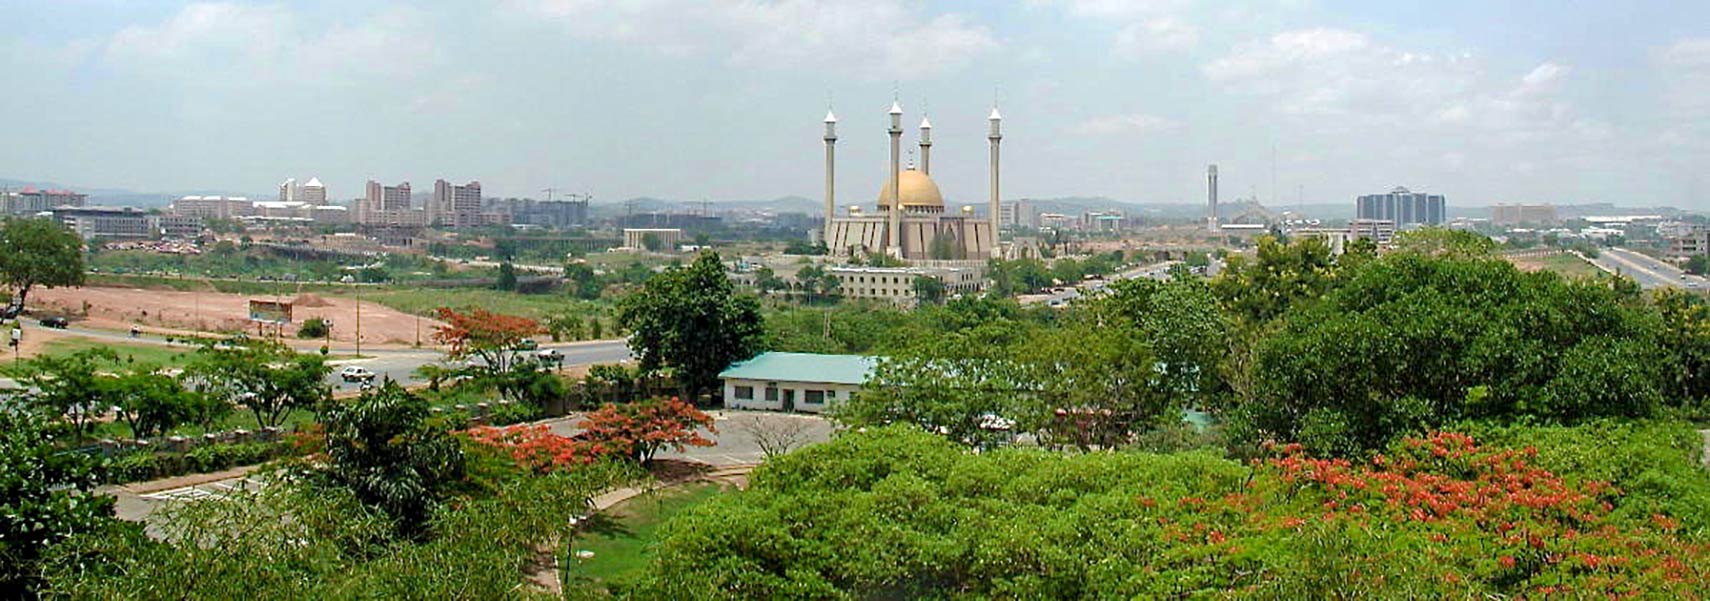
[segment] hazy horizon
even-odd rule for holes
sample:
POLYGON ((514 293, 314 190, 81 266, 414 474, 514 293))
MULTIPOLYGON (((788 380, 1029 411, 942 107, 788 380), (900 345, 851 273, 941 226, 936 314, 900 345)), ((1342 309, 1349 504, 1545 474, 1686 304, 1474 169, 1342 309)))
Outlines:
POLYGON ((1563 10, 1547 2, 1414 4, 1287 0, 1236 8, 1184 0, 1024 0, 1016 2, 709 2, 546 0, 404 3, 349 1, 189 3, 79 0, 56 3, 0 3, 14 36, 0 42, 0 73, 15 89, 0 98, 8 144, 0 145, 0 177, 149 192, 200 189, 267 195, 283 179, 320 177, 335 200, 359 196, 367 179, 431 190, 433 179, 480 180, 489 196, 542 196, 548 186, 601 198, 728 199, 818 198, 822 184, 821 120, 829 103, 839 116, 839 204, 873 202, 884 176, 886 111, 895 93, 904 107, 907 148, 925 108, 934 124, 933 172, 950 203, 979 203, 986 197, 985 117, 995 97, 1004 115, 1003 197, 1106 197, 1138 203, 1192 203, 1203 198, 1205 164, 1218 163, 1224 201, 1256 194, 1267 204, 1334 204, 1399 186, 1446 195, 1454 207, 1521 202, 1710 208, 1710 58, 1710 5, 1651 2, 1563 10))

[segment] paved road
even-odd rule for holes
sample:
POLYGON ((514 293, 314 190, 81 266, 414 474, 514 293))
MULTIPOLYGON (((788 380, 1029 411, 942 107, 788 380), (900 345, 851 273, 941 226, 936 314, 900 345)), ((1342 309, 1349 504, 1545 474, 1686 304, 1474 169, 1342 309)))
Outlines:
MULTIPOLYGON (((380 379, 390 378, 404 385, 424 384, 424 380, 415 375, 415 370, 423 365, 436 364, 449 367, 442 352, 435 350, 388 350, 364 351, 369 356, 361 359, 337 360, 333 362, 334 374, 330 377, 337 391, 354 391, 360 389, 360 383, 344 382, 336 373, 345 366, 351 365, 364 367, 376 373, 380 379)), ((558 350, 563 357, 563 366, 612 363, 631 359, 631 355, 623 339, 554 344, 544 344, 539 348, 558 350)))
POLYGON ((1697 276, 1689 276, 1673 265, 1640 253, 1620 248, 1610 248, 1602 250, 1593 262, 1606 270, 1633 278, 1642 288, 1649 289, 1664 287, 1678 287, 1696 289, 1703 289, 1707 286, 1704 278, 1697 276))
MULTIPOLYGON (((1093 296, 1101 293, 1108 284, 1105 280, 1093 280, 1079 285, 1065 287, 1063 291, 1044 295, 1030 295, 1020 301, 1024 304, 1046 303, 1050 307, 1059 307, 1083 296, 1093 296)), ((1116 274, 1108 281, 1112 281, 1141 278, 1167 279, 1169 268, 1180 261, 1167 261, 1165 262, 1136 267, 1116 274)))

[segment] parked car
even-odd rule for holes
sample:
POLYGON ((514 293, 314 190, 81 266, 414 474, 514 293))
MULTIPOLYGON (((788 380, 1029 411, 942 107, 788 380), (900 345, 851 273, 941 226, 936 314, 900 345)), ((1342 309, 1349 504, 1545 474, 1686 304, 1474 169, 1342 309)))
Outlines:
POLYGON ((347 366, 340 371, 340 377, 345 382, 372 382, 378 375, 366 368, 358 366, 347 366))
POLYGON ((39 323, 45 327, 57 329, 66 329, 69 324, 67 318, 60 316, 42 318, 39 323))

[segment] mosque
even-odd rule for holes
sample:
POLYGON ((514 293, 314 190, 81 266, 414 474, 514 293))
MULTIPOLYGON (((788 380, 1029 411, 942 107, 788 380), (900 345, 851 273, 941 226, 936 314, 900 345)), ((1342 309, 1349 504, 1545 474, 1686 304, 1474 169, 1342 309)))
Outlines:
POLYGON ((919 144, 920 161, 918 169, 912 162, 905 168, 901 165, 902 107, 894 102, 889 111, 890 129, 889 181, 879 191, 876 214, 863 214, 859 206, 851 205, 846 215, 838 215, 835 197, 835 168, 836 116, 828 111, 824 124, 825 157, 825 213, 827 217, 823 238, 832 254, 840 256, 879 253, 910 261, 981 261, 998 256, 999 206, 999 150, 1001 117, 995 106, 989 116, 990 170, 990 205, 985 217, 976 217, 973 205, 965 205, 955 212, 947 210, 942 192, 931 177, 931 123, 924 117, 920 125, 919 144))

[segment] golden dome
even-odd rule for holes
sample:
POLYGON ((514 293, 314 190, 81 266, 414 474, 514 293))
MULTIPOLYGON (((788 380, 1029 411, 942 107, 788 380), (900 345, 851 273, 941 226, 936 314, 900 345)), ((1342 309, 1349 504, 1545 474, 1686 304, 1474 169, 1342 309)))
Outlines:
MULTIPOLYGON (((929 176, 917 170, 909 169, 900 172, 901 185, 900 200, 903 207, 943 207, 943 199, 938 187, 929 176)), ((879 207, 889 207, 893 188, 893 182, 887 182, 878 197, 879 207)))

